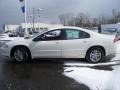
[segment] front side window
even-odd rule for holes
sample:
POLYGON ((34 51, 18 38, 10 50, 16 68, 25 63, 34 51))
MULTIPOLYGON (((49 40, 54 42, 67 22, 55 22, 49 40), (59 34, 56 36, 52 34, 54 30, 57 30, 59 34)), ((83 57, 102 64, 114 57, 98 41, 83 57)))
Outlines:
POLYGON ((56 40, 60 40, 61 38, 61 30, 53 30, 48 32, 47 32, 41 35, 36 38, 35 37, 35 42, 36 40, 39 41, 47 41, 56 40))
POLYGON ((74 29, 66 29, 65 32, 65 37, 67 40, 72 39, 79 39, 90 38, 90 35, 87 33, 86 32, 74 29))

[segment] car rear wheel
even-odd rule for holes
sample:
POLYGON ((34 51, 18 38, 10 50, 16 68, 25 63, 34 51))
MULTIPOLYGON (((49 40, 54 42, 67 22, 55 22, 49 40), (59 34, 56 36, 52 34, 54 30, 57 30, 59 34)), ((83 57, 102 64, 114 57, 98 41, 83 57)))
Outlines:
POLYGON ((12 59, 17 61, 20 62, 24 62, 29 60, 30 58, 30 56, 27 49, 22 47, 18 47, 14 49, 12 53, 12 59))
POLYGON ((98 47, 94 47, 89 50, 88 51, 86 57, 87 61, 90 63, 97 63, 103 61, 104 59, 105 54, 104 53, 102 49, 98 47))

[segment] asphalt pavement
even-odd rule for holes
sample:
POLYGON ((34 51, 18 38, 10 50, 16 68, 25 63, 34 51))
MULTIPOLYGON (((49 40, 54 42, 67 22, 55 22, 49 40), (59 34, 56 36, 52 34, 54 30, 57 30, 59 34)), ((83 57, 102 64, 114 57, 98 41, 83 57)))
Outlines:
MULTIPOLYGON (((110 67, 113 65, 93 66, 92 66, 85 61, 86 60, 78 59, 61 59, 63 60, 57 59, 59 60, 55 59, 36 59, 29 62, 23 63, 19 63, 9 60, 10 59, 1 55, 0 56, 0 90, 90 90, 91 88, 84 83, 84 85, 81 81, 81 83, 71 78, 70 78, 63 74, 65 73, 64 72, 68 73, 73 71, 72 70, 68 71, 65 71, 66 68, 76 67, 80 69, 84 67, 82 66, 97 70, 103 70, 110 71, 114 70, 110 67), (87 64, 87 66, 84 65, 87 64), (80 65, 77 65, 78 64, 80 65)), ((114 66, 116 65, 117 67, 117 64, 114 64, 114 66)), ((89 73, 88 74, 89 76, 89 73)))

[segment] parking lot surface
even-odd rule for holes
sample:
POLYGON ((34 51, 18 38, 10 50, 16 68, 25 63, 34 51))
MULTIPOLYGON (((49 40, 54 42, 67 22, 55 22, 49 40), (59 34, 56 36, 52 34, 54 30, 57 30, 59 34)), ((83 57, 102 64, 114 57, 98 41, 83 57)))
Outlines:
MULTIPOLYGON (((23 63, 19 63, 9 60, 9 58, 3 57, 1 54, 0 56, 0 90, 92 90, 90 89, 99 90, 116 90, 113 88, 119 87, 111 83, 113 80, 114 75, 115 75, 116 79, 113 81, 118 80, 119 70, 117 70, 120 66, 119 67, 120 63, 119 60, 104 63, 96 64, 91 64, 87 63, 84 59, 61 59, 39 59, 33 60, 29 62, 23 63), (118 73, 118 74, 113 74, 115 73, 118 73), (113 87, 111 86, 112 84, 113 86, 113 87)), ((119 82, 119 81, 120 80, 116 81, 119 82)))

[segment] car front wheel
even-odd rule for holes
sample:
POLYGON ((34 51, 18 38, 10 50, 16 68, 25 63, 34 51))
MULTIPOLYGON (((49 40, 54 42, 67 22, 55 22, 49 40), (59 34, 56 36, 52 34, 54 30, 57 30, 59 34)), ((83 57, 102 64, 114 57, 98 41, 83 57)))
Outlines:
POLYGON ((97 63, 103 61, 104 59, 105 54, 104 53, 102 49, 98 47, 94 47, 89 50, 88 51, 86 55, 86 58, 89 63, 97 63))
POLYGON ((17 61, 20 62, 24 62, 29 60, 30 58, 28 51, 26 48, 25 48, 18 47, 14 49, 12 53, 12 59, 17 61))

